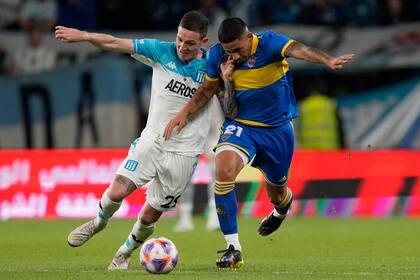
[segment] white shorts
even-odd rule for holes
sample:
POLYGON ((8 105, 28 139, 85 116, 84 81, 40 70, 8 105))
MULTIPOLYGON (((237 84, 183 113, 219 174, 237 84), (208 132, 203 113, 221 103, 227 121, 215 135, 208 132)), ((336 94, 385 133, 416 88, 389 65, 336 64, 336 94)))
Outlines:
POLYGON ((117 169, 116 174, 124 176, 128 178, 135 183, 138 188, 152 181, 146 192, 146 201, 155 209, 162 212, 174 209, 179 198, 184 192, 190 181, 198 161, 198 157, 185 156, 175 153, 166 151, 161 149, 160 145, 151 140, 141 137, 132 143, 126 158, 117 169))

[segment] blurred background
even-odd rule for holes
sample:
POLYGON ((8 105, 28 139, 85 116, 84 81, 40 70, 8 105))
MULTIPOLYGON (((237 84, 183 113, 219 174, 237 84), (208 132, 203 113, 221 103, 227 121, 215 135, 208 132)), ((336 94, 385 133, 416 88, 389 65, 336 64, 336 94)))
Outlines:
MULTIPOLYGON (((420 11, 420 2, 415 0, 205 0, 197 1, 163 0, 159 1, 79 0, 0 0, 0 219, 21 218, 66 218, 95 216, 96 202, 111 179, 116 168, 125 155, 130 142, 139 136, 146 123, 150 96, 151 69, 131 59, 129 55, 120 55, 99 50, 88 44, 63 44, 54 39, 53 26, 60 25, 131 38, 157 38, 163 40, 174 40, 179 20, 185 12, 194 9, 203 11, 210 19, 210 45, 215 43, 218 24, 227 16, 243 17, 253 32, 269 29, 322 49, 333 55, 351 52, 357 55, 342 71, 332 72, 325 67, 290 59, 289 64, 293 73, 295 94, 300 106, 301 117, 295 121, 297 150, 292 167, 290 185, 298 199, 292 214, 308 216, 363 216, 420 215, 420 11)), ((265 194, 263 178, 255 169, 247 168, 240 177, 237 191, 241 215, 263 216, 272 209, 265 194)), ((119 217, 134 217, 144 202, 144 196, 129 197, 119 212, 119 217)), ((206 160, 203 156, 192 181, 197 185, 205 185, 211 180, 206 160)), ((198 187, 195 196, 195 214, 205 213, 206 189, 198 187)))

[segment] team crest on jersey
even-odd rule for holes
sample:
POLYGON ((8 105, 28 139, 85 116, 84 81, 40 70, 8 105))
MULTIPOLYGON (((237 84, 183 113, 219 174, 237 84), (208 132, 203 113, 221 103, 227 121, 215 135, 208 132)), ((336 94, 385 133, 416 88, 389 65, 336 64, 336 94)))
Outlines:
POLYGON ((175 70, 177 68, 175 63, 172 61, 171 61, 166 64, 164 65, 171 69, 175 70))
POLYGON ((231 137, 232 133, 225 133, 223 134, 222 134, 221 138, 224 142, 225 141, 230 138, 230 135, 231 137))
POLYGON ((250 57, 247 62, 247 66, 250 68, 253 68, 255 65, 256 61, 256 57, 257 56, 254 55, 250 56, 250 57))
POLYGON ((206 72, 201 70, 197 70, 197 73, 196 78, 195 80, 199 83, 203 83, 204 81, 204 77, 205 79, 206 72))
POLYGON ((130 171, 135 171, 138 165, 138 162, 133 160, 127 160, 127 161, 124 166, 124 168, 130 171))

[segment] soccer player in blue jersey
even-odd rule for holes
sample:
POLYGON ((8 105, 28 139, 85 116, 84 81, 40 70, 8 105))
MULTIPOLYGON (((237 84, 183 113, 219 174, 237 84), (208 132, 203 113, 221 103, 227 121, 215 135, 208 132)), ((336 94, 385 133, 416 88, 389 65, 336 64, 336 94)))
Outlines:
MULTIPOLYGON (((200 110, 218 90, 219 80, 223 80, 226 89, 233 88, 237 106, 237 114, 231 118, 226 118, 216 149, 216 171, 215 198, 220 226, 227 244, 227 248, 215 263, 220 268, 234 268, 242 266, 241 246, 239 242, 237 220, 237 204, 234 190, 236 177, 245 165, 250 162, 263 173, 266 180, 267 192, 274 209, 260 224, 258 229, 259 235, 266 236, 277 230, 289 212, 293 199, 292 191, 287 187, 288 173, 294 148, 294 138, 291 120, 298 116, 298 112, 292 86, 292 78, 286 58, 291 57, 325 65, 334 70, 340 69, 355 55, 349 54, 333 57, 318 49, 303 44, 286 36, 269 31, 257 33, 250 32, 241 18, 227 18, 221 24, 218 31, 219 43, 211 48, 208 62, 206 79, 189 103, 166 126, 164 134, 165 139, 169 139, 175 126, 179 134, 182 128, 188 128, 187 120, 193 119, 192 114, 200 110)), ((226 98, 227 103, 233 101, 226 98)))
POLYGON ((151 100, 147 124, 140 137, 132 143, 127 156, 118 169, 115 177, 109 187, 103 194, 99 204, 97 217, 73 230, 68 237, 68 243, 74 247, 81 246, 93 236, 104 229, 112 215, 120 208, 123 199, 140 187, 151 181, 146 193, 146 202, 126 241, 118 250, 109 266, 110 270, 127 269, 133 251, 153 233, 155 224, 163 212, 174 209, 179 198, 189 183, 197 163, 199 154, 203 152, 205 141, 210 129, 211 117, 209 105, 198 113, 188 128, 168 141, 164 141, 162 136, 166 123, 178 113, 191 98, 205 78, 207 58, 206 52, 202 49, 207 42, 208 19, 202 14, 194 11, 184 15, 179 25, 175 42, 165 42, 153 39, 124 39, 105 34, 91 33, 61 26, 57 27, 55 33, 57 39, 64 42, 88 42, 99 48, 131 54, 137 60, 153 68, 153 75, 151 93, 151 100))

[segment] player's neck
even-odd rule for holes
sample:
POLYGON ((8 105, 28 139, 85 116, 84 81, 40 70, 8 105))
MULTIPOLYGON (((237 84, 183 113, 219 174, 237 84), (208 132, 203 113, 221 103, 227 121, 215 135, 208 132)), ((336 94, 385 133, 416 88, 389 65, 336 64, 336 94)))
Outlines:
POLYGON ((179 58, 179 60, 183 62, 184 64, 188 64, 193 61, 199 59, 204 59, 205 57, 205 52, 204 50, 200 50, 195 58, 192 59, 187 61, 185 60, 183 60, 179 58))

